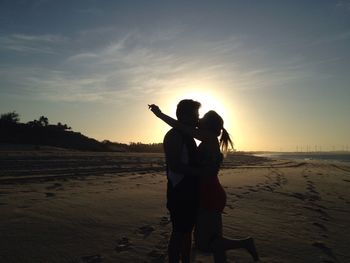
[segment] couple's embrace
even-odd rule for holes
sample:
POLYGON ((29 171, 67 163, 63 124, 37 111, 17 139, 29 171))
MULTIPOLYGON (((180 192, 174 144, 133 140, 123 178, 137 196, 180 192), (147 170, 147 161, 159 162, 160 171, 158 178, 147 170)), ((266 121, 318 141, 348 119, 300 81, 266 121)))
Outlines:
POLYGON ((222 213, 226 203, 226 194, 218 179, 218 172, 223 159, 223 153, 225 154, 231 141, 229 135, 223 126, 223 119, 214 111, 209 111, 199 120, 199 113, 200 103, 192 100, 183 100, 178 103, 176 112, 177 120, 176 120, 161 112, 158 106, 153 104, 148 106, 154 114, 173 128, 167 132, 164 138, 164 148, 166 160, 168 185, 167 190, 167 207, 169 211, 172 224, 172 231, 168 246, 168 257, 170 263, 183 261, 183 263, 190 262, 191 256, 192 232, 194 232, 194 242, 197 249, 213 253, 215 263, 226 262, 226 250, 240 248, 245 248, 255 260, 259 260, 252 238, 240 239, 228 239, 223 237, 222 226, 222 213), (194 138, 201 142, 197 149, 194 138))

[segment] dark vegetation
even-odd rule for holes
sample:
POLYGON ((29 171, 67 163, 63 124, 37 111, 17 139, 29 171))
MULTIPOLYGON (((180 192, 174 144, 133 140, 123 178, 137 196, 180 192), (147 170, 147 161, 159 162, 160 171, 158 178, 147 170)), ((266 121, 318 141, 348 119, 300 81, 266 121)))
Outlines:
POLYGON ((107 140, 105 140, 102 142, 109 150, 114 151, 134 152, 149 152, 158 153, 163 152, 163 144, 161 143, 156 143, 146 144, 139 142, 131 142, 130 144, 126 144, 114 142, 111 142, 107 140))
POLYGON ((2 113, 0 117, 0 143, 13 144, 27 144, 36 145, 38 149, 42 146, 51 146, 78 150, 95 151, 108 151, 131 152, 163 152, 163 147, 161 143, 146 144, 133 142, 129 144, 117 143, 106 140, 102 142, 100 142, 92 138, 87 137, 79 132, 75 132, 66 124, 59 122, 56 124, 50 124, 48 118, 44 116, 42 116, 37 120, 30 121, 26 123, 21 123, 20 120, 19 114, 15 112, 2 113))

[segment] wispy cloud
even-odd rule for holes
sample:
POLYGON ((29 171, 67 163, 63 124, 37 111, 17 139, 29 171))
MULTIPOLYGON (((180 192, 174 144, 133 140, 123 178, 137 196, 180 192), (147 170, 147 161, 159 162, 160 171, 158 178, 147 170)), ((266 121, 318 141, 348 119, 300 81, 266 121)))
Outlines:
POLYGON ((77 61, 81 61, 87 59, 93 59, 98 57, 98 55, 94 53, 89 52, 85 52, 83 53, 79 53, 75 55, 73 55, 67 58, 67 61, 70 62, 77 61))
MULTIPOLYGON (((13 85, 21 88, 26 95, 48 100, 75 101, 110 103, 141 100, 148 96, 164 94, 170 95, 180 89, 190 88, 205 83, 220 83, 227 88, 247 90, 261 88, 269 88, 283 85, 294 80, 308 77, 308 72, 302 59, 266 65, 254 62, 265 52, 259 49, 251 50, 246 49, 242 39, 235 37, 212 41, 202 41, 194 43, 185 42, 178 46, 174 44, 183 31, 179 29, 174 31, 174 35, 168 32, 148 35, 137 32, 131 32, 111 41, 106 45, 98 47, 85 49, 67 56, 54 68, 31 67, 31 69, 18 67, 11 70, 13 85), (184 53, 183 45, 188 46, 184 53)), ((28 43, 41 43, 48 44, 66 42, 67 38, 51 35, 44 35, 38 36, 17 34, 5 39, 0 39, 0 44, 12 42, 16 44, 21 43, 23 48, 32 48, 28 43)), ((7 68, 7 74, 3 74, 6 79, 10 76, 7 68)), ((89 32, 84 32, 84 38, 88 38, 89 32)), ((48 51, 56 52, 50 45, 48 51)), ((93 36, 99 33, 90 31, 93 36)))
POLYGON ((46 34, 44 35, 35 35, 15 34, 5 36, 0 36, 0 49, 16 51, 20 52, 39 53, 55 53, 54 47, 57 45, 62 44, 66 42, 68 38, 63 36, 46 34))
POLYGON ((56 35, 52 35, 48 34, 44 35, 32 35, 18 34, 14 34, 9 37, 16 41, 36 42, 56 43, 61 43, 66 41, 67 39, 67 38, 62 36, 56 35))

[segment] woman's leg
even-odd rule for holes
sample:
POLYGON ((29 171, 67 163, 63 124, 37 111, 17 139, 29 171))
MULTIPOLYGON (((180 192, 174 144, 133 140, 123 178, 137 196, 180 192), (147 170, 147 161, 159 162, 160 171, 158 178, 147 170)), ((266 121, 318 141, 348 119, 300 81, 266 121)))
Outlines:
POLYGON ((204 209, 202 209, 198 212, 197 221, 195 226, 194 235, 195 247, 200 250, 204 252, 210 252, 209 242, 210 242, 212 236, 216 234, 218 232, 212 227, 215 227, 215 225, 212 218, 211 212, 204 209))
POLYGON ((240 239, 230 239, 223 237, 222 215, 218 212, 210 211, 202 209, 199 213, 196 226, 195 235, 196 247, 203 251, 211 251, 213 254, 215 263, 227 263, 226 250, 242 248, 246 249, 252 256, 254 260, 258 260, 258 256, 255 247, 254 242, 252 238, 240 239))
POLYGON ((216 263, 226 263, 227 261, 226 250, 221 246, 216 243, 221 239, 219 238, 212 242, 215 242, 216 244, 214 245, 213 243, 212 249, 214 261, 216 263))
POLYGON ((221 213, 218 213, 204 209, 202 209, 199 214, 196 227, 197 227, 195 232, 197 241, 197 246, 200 250, 213 253, 214 261, 216 263, 227 263, 226 251, 221 244, 222 230, 222 224, 221 213))
POLYGON ((229 239, 221 236, 217 236, 213 241, 211 245, 213 251, 219 251, 223 250, 223 251, 242 248, 246 249, 248 253, 252 256, 255 261, 259 260, 258 253, 257 253, 253 238, 250 237, 245 239, 229 239))
POLYGON ((245 239, 230 239, 223 237, 222 224, 222 218, 221 213, 217 213, 216 217, 214 217, 218 219, 217 220, 213 220, 212 223, 218 224, 216 228, 218 230, 217 235, 213 238, 211 243, 210 245, 214 255, 215 262, 226 262, 226 257, 225 252, 226 250, 243 248, 247 250, 250 255, 251 253, 251 255, 255 261, 259 260, 257 252, 255 246, 253 238, 249 237, 245 239))

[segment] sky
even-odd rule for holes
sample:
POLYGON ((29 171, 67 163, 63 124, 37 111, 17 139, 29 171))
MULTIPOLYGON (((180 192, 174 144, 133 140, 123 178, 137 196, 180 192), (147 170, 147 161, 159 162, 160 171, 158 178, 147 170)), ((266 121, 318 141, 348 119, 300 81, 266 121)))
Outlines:
POLYGON ((350 139, 350 1, 341 0, 293 1, 246 0, 234 1, 166 1, 72 0, 0 0, 0 113, 17 111, 23 123, 45 115, 53 125, 58 122, 66 123, 75 130, 95 139, 127 143, 132 142, 161 142, 169 127, 153 116, 146 104, 155 103, 166 113, 174 117, 177 103, 182 99, 189 98, 202 102, 201 115, 210 110, 216 110, 223 118, 237 150, 249 151, 254 150, 284 151, 349 149, 350 139))

